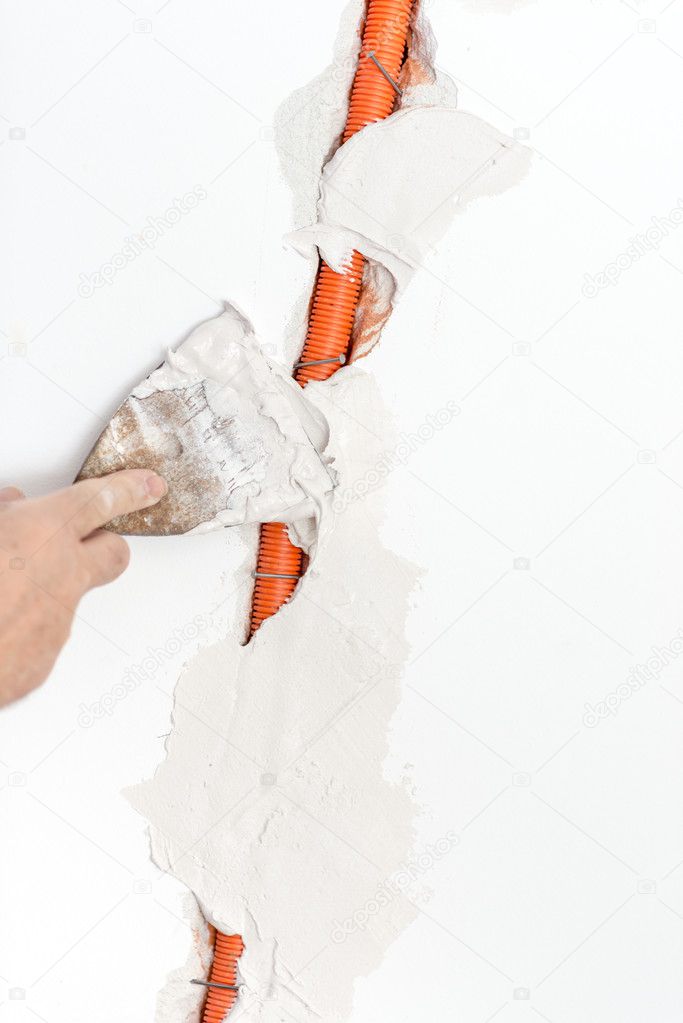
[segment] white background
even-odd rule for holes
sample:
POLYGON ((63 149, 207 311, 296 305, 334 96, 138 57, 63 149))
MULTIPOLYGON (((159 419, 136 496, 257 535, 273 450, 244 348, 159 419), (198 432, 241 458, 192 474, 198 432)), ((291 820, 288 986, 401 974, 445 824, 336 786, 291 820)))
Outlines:
MULTIPOLYGON (((584 723, 585 705, 601 702, 683 627, 683 332, 681 328, 683 229, 671 228, 656 248, 630 260, 628 241, 679 205, 683 196, 683 1, 515 3, 430 1, 441 66, 458 80, 461 105, 533 148, 532 170, 521 186, 469 208, 413 283, 372 360, 401 432, 412 433, 449 401, 458 400, 462 413, 390 476, 386 542, 427 569, 409 623, 413 657, 393 741, 396 757, 411 767, 421 805, 418 848, 454 830, 460 843, 424 876, 420 917, 391 949, 381 970, 358 984, 353 1023, 426 1019, 464 1023, 672 1023, 683 1014, 682 659, 670 661, 593 728, 584 723), (622 257, 618 281, 588 298, 583 281, 622 257)), ((0 0, 0 214, 2 222, 0 329, 1 483, 17 483, 34 495, 68 482, 121 397, 227 297, 249 312, 262 338, 280 348, 307 271, 280 241, 292 225, 289 192, 280 177, 270 127, 278 103, 329 63, 343 2, 238 3, 215 0, 64 0, 49 4, 0 0), (209 193, 199 207, 88 299, 78 295, 79 282, 110 262, 128 238, 197 185, 209 193)), ((184 962, 192 937, 182 917, 183 891, 150 865, 143 821, 128 807, 119 790, 153 773, 169 728, 172 689, 183 661, 245 611, 249 594, 234 593, 233 573, 254 548, 255 530, 183 540, 134 540, 132 567, 119 583, 84 600, 69 644, 45 688, 0 716, 1 920, 0 1023, 136 1023, 153 1018, 156 994, 168 971, 184 962), (80 706, 100 700, 151 651, 161 663, 109 716, 83 728, 80 706), (212 623, 173 657, 164 655, 175 633, 200 613, 212 623)))

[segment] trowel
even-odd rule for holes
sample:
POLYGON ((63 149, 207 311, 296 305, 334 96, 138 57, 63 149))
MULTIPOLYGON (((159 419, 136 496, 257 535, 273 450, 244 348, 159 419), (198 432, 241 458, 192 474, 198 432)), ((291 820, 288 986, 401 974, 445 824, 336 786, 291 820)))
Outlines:
POLYGON ((149 468, 162 475, 168 484, 168 493, 156 506, 114 519, 107 528, 126 535, 162 536, 198 532, 250 522, 291 522, 317 514, 326 495, 334 488, 334 473, 324 452, 328 439, 327 421, 283 367, 265 356, 249 322, 237 309, 229 306, 222 315, 199 326, 175 352, 169 352, 165 362, 141 382, 118 408, 85 461, 77 478, 99 477, 122 469, 149 468))

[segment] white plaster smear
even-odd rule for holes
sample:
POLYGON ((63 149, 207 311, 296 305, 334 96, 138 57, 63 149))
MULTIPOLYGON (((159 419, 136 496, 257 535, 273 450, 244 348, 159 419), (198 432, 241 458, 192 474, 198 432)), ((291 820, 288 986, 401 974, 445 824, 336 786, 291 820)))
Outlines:
MULTIPOLYGON (((378 537, 383 501, 381 487, 329 514, 330 525, 292 602, 263 626, 249 646, 241 646, 242 622, 226 640, 201 652, 180 680, 167 756, 153 780, 130 791, 131 802, 150 820, 154 860, 192 889, 205 916, 225 933, 242 933, 247 948, 239 964, 243 986, 237 1011, 244 1023, 349 1019, 355 979, 378 967, 388 946, 417 914, 408 890, 391 882, 411 858, 413 806, 409 780, 385 776, 390 722, 400 699, 402 666, 408 653, 403 626, 419 570, 386 550, 378 537)), ((404 287, 459 208, 516 182, 527 162, 523 151, 482 122, 442 105, 455 91, 424 64, 415 85, 406 84, 403 104, 419 103, 368 129, 344 147, 326 168, 320 193, 320 170, 339 132, 358 45, 356 31, 363 4, 353 0, 346 14, 334 66, 285 105, 276 127, 283 165, 293 187, 300 243, 311 257, 311 285, 318 259, 309 246, 320 243, 331 258, 342 258, 351 245, 369 254, 378 280, 391 283, 385 299, 404 287)), ((330 439, 326 449, 345 492, 359 492, 369 473, 377 473, 396 438, 371 376, 358 364, 341 369, 328 383, 309 385, 305 394, 327 421, 330 439)), ((177 971, 159 1003, 158 1023, 198 1019, 202 993, 181 985, 201 968, 195 950, 184 970, 177 971)), ((292 351, 300 350, 309 294, 301 297, 290 339, 292 351)), ((430 46, 429 28, 420 20, 410 56, 423 59, 430 46)))
MULTIPOLYGON (((208 919, 226 933, 241 932, 247 948, 240 964, 247 1021, 345 1019, 350 1011, 353 979, 378 966, 384 950, 416 913, 402 893, 339 944, 337 927, 373 901, 382 884, 400 869, 411 851, 413 805, 403 785, 383 777, 388 728, 399 699, 401 667, 407 653, 403 625, 417 570, 381 547, 372 521, 380 514, 380 492, 351 504, 336 517, 329 543, 322 544, 293 601, 263 627, 248 647, 241 646, 237 633, 201 653, 179 682, 167 758, 152 781, 131 791, 130 800, 150 820, 154 860, 192 889, 208 919)), ((330 422, 332 456, 349 486, 378 465, 390 440, 372 377, 355 366, 343 371, 329 384, 309 386, 310 393, 330 422)))
POLYGON ((526 173, 529 152, 474 116, 449 107, 421 106, 398 111, 385 121, 372 125, 349 140, 323 169, 317 224, 288 236, 292 244, 301 250, 320 250, 323 257, 335 270, 343 271, 354 249, 389 269, 398 287, 398 295, 407 286, 415 270, 425 264, 457 214, 472 201, 502 192, 526 173))

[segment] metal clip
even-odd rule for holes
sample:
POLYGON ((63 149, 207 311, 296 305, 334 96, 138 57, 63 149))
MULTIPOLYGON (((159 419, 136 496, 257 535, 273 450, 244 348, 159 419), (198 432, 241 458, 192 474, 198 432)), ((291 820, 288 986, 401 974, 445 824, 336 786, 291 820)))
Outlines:
POLYGON ((298 579, 302 578, 302 575, 296 574, 272 573, 253 571, 251 576, 256 579, 261 578, 286 579, 298 579))
POLYGON ((368 59, 372 60, 385 78, 391 85, 398 95, 402 97, 402 90, 377 58, 373 50, 367 54, 368 59))
POLYGON ((320 365, 332 363, 336 363, 345 364, 346 360, 346 355, 341 355, 335 358, 316 360, 303 362, 303 361, 295 363, 294 368, 297 369, 304 368, 310 366, 320 365))
POLYGON ((235 991, 239 991, 239 987, 234 985, 229 985, 220 983, 205 981, 197 979, 192 979, 190 983, 204 987, 235 991))

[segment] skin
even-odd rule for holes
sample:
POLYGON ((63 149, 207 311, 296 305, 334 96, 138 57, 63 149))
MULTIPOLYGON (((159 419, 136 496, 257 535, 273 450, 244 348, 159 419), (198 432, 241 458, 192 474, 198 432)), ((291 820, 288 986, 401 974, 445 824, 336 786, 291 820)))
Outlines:
POLYGON ((28 694, 46 679, 69 636, 75 611, 83 595, 91 589, 111 582, 120 576, 129 564, 129 550, 124 538, 102 529, 112 518, 152 506, 164 496, 168 488, 162 478, 148 470, 127 470, 98 479, 89 479, 44 497, 30 500, 14 486, 0 490, 0 707, 28 694))

